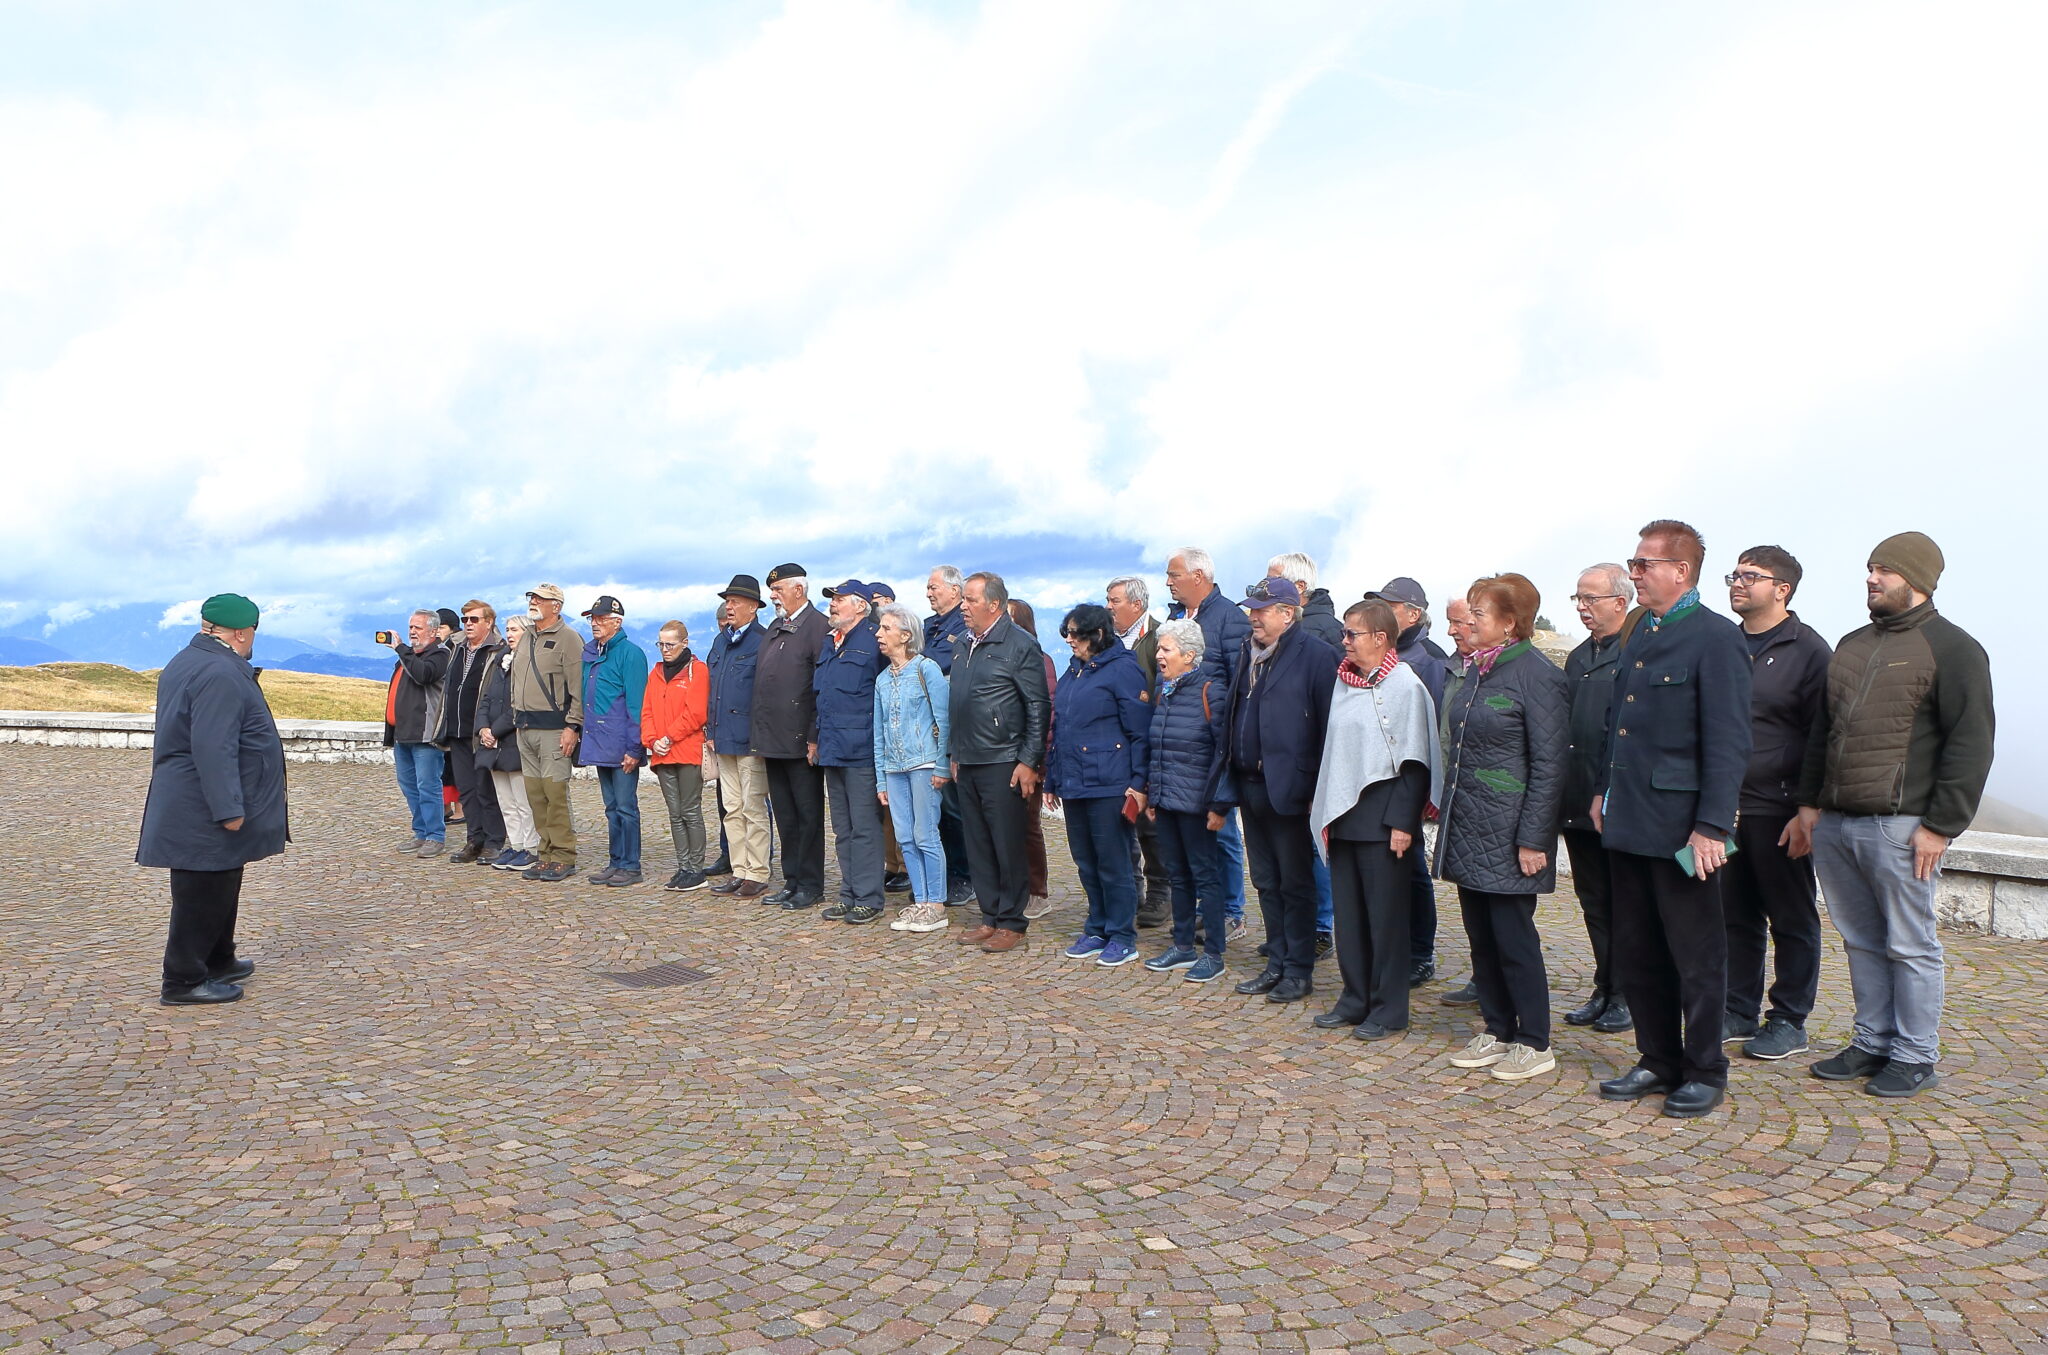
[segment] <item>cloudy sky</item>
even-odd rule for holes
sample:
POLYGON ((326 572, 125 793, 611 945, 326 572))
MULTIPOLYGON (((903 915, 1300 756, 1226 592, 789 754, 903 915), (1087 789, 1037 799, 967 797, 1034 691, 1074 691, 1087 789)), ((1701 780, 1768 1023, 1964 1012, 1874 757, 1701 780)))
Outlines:
POLYGON ((2039 5, 1610 4, 813 0, 731 4, 6 2, 0 33, 0 444, 14 492, 0 626, 53 630, 97 611, 245 590, 293 635, 363 653, 358 617, 479 594, 507 605, 540 578, 700 621, 725 577, 793 559, 820 576, 918 581, 933 562, 998 567, 1041 603, 1066 603, 1188 541, 1208 545, 1236 585, 1284 548, 1315 553, 1340 598, 1408 572, 1439 596, 1500 568, 1529 572, 1561 624, 1577 567, 1628 553, 1645 518, 1680 515, 1705 531, 1717 577, 1745 544, 1782 543, 1807 564, 1800 611, 1832 636, 1861 621, 1861 563, 1877 538, 1916 526, 1948 549, 1942 607, 1987 642, 2001 683, 2001 793, 2048 809, 2048 720, 2028 697, 2048 656, 2040 629, 1999 610, 2040 535, 2048 224, 2047 10, 2039 5))

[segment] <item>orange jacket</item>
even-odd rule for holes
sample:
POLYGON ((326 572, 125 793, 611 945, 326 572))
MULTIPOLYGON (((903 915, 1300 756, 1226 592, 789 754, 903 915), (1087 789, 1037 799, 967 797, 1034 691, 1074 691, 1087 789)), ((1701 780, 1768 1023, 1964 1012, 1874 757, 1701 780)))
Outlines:
POLYGON ((649 672, 643 704, 641 730, 643 742, 649 747, 649 765, 679 765, 701 763, 709 700, 710 680, 707 664, 693 657, 672 682, 664 679, 662 666, 658 661, 649 672), (654 754, 651 749, 656 739, 667 736, 673 743, 667 754, 654 754))

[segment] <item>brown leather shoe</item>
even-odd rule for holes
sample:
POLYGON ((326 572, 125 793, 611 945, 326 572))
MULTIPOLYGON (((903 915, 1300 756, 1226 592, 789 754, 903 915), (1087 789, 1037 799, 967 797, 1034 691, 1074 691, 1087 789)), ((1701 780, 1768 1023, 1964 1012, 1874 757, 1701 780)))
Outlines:
POLYGON ((749 880, 743 882, 731 891, 732 895, 738 898, 751 900, 755 899, 768 892, 769 887, 766 882, 749 880))
POLYGON ((982 942, 981 949, 990 953, 1002 953, 1027 947, 1026 933, 1005 929, 995 929, 992 935, 982 942))
POLYGON ((995 935, 997 929, 981 924, 963 930, 954 937, 956 943, 964 945, 974 945, 988 940, 995 935))

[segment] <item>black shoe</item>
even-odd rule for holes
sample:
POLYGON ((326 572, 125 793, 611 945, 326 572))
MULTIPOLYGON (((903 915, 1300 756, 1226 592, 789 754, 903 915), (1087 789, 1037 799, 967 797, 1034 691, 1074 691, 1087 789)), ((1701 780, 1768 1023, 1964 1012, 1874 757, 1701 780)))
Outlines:
POLYGON ((1760 1034, 1744 1044, 1742 1052, 1748 1057, 1761 1060, 1774 1061, 1808 1051, 1809 1046, 1802 1027, 1780 1017, 1773 1017, 1766 1021, 1760 1034))
POLYGON ((960 906, 973 900, 975 896, 971 880, 965 879, 949 881, 946 903, 949 907, 960 906))
POLYGON ((1707 1115, 1721 1105, 1725 1098, 1725 1088, 1698 1082, 1686 1082, 1666 1096, 1662 1113, 1669 1118, 1695 1118, 1707 1115))
POLYGON ((466 843, 463 847, 449 855, 447 859, 449 864, 465 865, 475 862, 482 853, 482 845, 477 843, 466 843))
POLYGON ((1941 1081, 1933 1064, 1909 1063, 1897 1060, 1889 1060, 1884 1068, 1871 1078, 1864 1089, 1867 1094, 1887 1098, 1909 1098, 1941 1081))
POLYGON ((907 872, 898 872, 885 875, 883 886, 885 893, 899 893, 908 892, 911 888, 911 882, 907 872))
POLYGON ((1320 962, 1334 952, 1335 944, 1333 933, 1319 932, 1315 935, 1314 950, 1314 962, 1320 962))
POLYGON ((821 919, 828 921, 843 921, 853 905, 844 901, 838 901, 824 909, 821 913, 821 919))
POLYGON ((1281 982, 1283 975, 1278 969, 1269 968, 1254 976, 1236 985, 1234 991, 1241 995, 1262 995, 1270 992, 1281 982))
POLYGON ((1312 1025, 1323 1030, 1357 1025, 1362 1018, 1353 1018, 1334 1009, 1331 1011, 1320 1014, 1313 1018, 1312 1025))
POLYGON ((1428 982, 1436 976, 1436 966, 1433 958, 1414 962, 1409 973, 1408 984, 1411 990, 1428 982))
POLYGON ((716 884, 710 886, 710 892, 717 895, 728 896, 736 893, 745 881, 729 873, 716 884))
POLYGON ((800 911, 815 906, 820 900, 821 896, 811 894, 806 891, 797 891, 778 905, 785 911, 800 911))
POLYGON ((1369 1020, 1360 1022, 1352 1032, 1352 1037, 1362 1041, 1372 1042, 1387 1039, 1397 1032, 1393 1029, 1369 1020))
POLYGON ((1475 985, 1469 981, 1458 988, 1448 990, 1438 996, 1439 1002, 1446 1005, 1461 1006, 1476 1005, 1479 999, 1475 985))
POLYGON ((251 976, 255 968, 254 962, 244 959, 238 959, 221 971, 208 973, 208 982, 215 983, 240 984, 251 976))
POLYGON ((709 882, 705 874, 685 869, 679 870, 666 886, 669 890, 677 892, 688 892, 707 887, 709 882))
POLYGON ((1616 995, 1608 999, 1606 1010, 1591 1025, 1596 1032, 1610 1034, 1627 1032, 1633 1028, 1633 1019, 1627 1002, 1623 997, 1616 995))
POLYGON ((765 904, 783 904, 800 892, 792 885, 786 883, 782 888, 770 894, 763 896, 760 901, 765 904))
POLYGON ((884 915, 883 908, 868 906, 855 906, 847 909, 843 919, 847 924, 858 925, 872 923, 884 915))
POLYGON ((1269 943, 1265 942, 1261 942, 1256 948, 1256 954, 1263 958, 1270 958, 1271 952, 1269 943))
POLYGON ((1601 1099, 1616 1101, 1636 1100, 1652 1094, 1670 1094, 1676 1090, 1675 1084, 1660 1077, 1645 1067, 1637 1066, 1619 1077, 1601 1082, 1598 1088, 1601 1099))
POLYGON ((160 999, 161 1005, 206 1005, 228 1003, 240 1000, 243 995, 243 989, 235 984, 210 980, 190 987, 171 987, 162 989, 160 999))
POLYGON ((1607 1009, 1610 1000, 1605 994, 1595 993, 1583 1004, 1566 1013, 1563 1018, 1568 1025, 1579 1026, 1592 1025, 1607 1009))
POLYGON ((1811 1065, 1809 1074, 1819 1079, 1833 1081, 1846 1081, 1871 1077, 1882 1071, 1889 1061, 1886 1057, 1874 1054, 1852 1045, 1836 1055, 1811 1065))
POLYGON ((1142 909, 1137 913, 1135 924, 1139 930, 1153 930, 1167 924, 1171 916, 1163 910, 1155 911, 1142 909))
POLYGON ((1313 992, 1313 985, 1310 979, 1303 977, 1285 977, 1270 988, 1266 995, 1268 1003, 1284 1003, 1303 1000, 1313 992))
POLYGON ((717 862, 707 868, 703 873, 708 876, 721 876, 733 874, 729 858, 721 857, 717 862))
POLYGON ((1757 1021, 1726 1013, 1723 1020, 1722 1043, 1734 1043, 1747 1041, 1761 1033, 1761 1028, 1757 1021))

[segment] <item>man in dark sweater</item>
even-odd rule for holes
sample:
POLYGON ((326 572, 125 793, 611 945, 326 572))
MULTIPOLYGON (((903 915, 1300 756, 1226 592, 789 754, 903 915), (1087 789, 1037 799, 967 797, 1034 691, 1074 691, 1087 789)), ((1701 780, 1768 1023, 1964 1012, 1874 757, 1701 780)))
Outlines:
POLYGON ((1930 600, 1946 563, 1936 543, 1919 532, 1892 535, 1871 552, 1865 584, 1872 622, 1842 639, 1828 669, 1826 697, 1806 752, 1799 786, 1797 818, 1785 828, 1785 843, 1795 855, 1811 850, 1832 918, 1847 950, 1856 1008, 1854 1039, 1842 1052, 1811 1067, 1815 1077, 1839 1081, 1869 1078, 1865 1091, 1882 1097, 1909 1097, 1935 1084, 1945 965, 1934 914, 1936 869, 1951 841, 1968 827, 1979 805, 1993 755, 1994 720, 1988 656, 1974 639, 1938 614, 1930 600))
POLYGON ((1728 945, 1729 990, 1724 1039, 1745 1041, 1742 1051, 1751 1058, 1774 1060, 1807 1051, 1804 1029, 1818 989, 1821 931, 1812 861, 1792 856, 1781 840, 1796 811, 1796 791, 1808 740, 1822 701, 1832 649, 1788 609, 1803 573, 1797 559, 1780 547, 1765 545, 1746 550, 1726 578, 1731 608, 1741 624, 1752 670, 1752 752, 1741 793, 1736 855, 1731 857, 1723 881, 1724 921, 1728 945), (1776 954, 1766 1022, 1757 1024, 1763 999, 1767 945, 1776 954))

